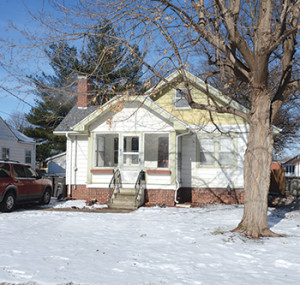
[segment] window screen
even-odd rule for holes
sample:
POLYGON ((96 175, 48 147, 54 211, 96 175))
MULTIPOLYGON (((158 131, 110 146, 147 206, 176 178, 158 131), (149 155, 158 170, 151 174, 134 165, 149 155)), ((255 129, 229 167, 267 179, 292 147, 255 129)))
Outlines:
POLYGON ((116 166, 118 163, 119 149, 119 140, 118 135, 114 134, 104 134, 102 135, 98 135, 96 136, 95 159, 95 166, 98 167, 107 167, 116 166))

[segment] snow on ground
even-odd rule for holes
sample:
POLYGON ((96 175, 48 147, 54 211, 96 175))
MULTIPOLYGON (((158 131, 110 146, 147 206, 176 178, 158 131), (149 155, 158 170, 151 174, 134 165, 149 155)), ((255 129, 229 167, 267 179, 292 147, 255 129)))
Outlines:
MULTIPOLYGON (((148 284, 231 284, 300 284, 300 210, 288 212, 281 210, 269 209, 269 223, 273 231, 287 236, 280 238, 248 239, 241 235, 229 232, 238 224, 242 216, 243 206, 211 205, 199 208, 142 208, 130 213, 111 213, 46 211, 37 209, 19 209, 11 213, 0 213, 1 234, 0 243, 0 282, 6 282, 32 284, 90 284, 148 284)), ((51 203, 52 207, 69 207, 76 203, 76 207, 84 207, 84 202, 51 203)))
POLYGON ((100 209, 107 208, 107 205, 101 205, 97 203, 94 204, 90 206, 86 204, 86 201, 82 200, 73 200, 59 201, 53 198, 52 198, 49 204, 50 205, 44 205, 43 208, 56 208, 54 209, 63 208, 77 208, 96 209, 100 209))

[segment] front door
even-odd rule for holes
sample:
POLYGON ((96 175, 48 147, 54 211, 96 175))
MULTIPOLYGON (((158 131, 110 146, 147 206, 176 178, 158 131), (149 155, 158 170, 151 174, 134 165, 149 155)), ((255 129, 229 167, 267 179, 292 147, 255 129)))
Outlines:
POLYGON ((136 135, 133 135, 127 134, 122 136, 122 160, 121 175, 122 183, 125 184, 135 184, 140 170, 140 136, 136 135))

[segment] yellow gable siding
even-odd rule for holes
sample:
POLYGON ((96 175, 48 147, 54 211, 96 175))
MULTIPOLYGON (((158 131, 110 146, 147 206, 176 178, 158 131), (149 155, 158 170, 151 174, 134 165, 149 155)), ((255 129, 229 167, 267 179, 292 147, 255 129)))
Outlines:
MULTIPOLYGON (((159 105, 175 116, 189 124, 196 125, 202 125, 213 124, 210 118, 210 115, 208 111, 196 109, 176 109, 174 104, 175 96, 175 90, 165 87, 156 94, 152 99, 159 105)), ((240 117, 229 114, 211 113, 213 118, 214 122, 219 125, 230 124, 245 124, 245 121, 240 117)), ((202 91, 194 87, 191 89, 193 99, 196 103, 207 104, 209 98, 202 91)), ((183 85, 178 84, 179 87, 184 88, 183 85)))

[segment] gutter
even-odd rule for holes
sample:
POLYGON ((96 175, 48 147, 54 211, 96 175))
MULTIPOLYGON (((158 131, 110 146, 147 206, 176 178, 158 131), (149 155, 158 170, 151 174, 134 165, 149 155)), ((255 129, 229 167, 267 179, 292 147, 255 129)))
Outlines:
POLYGON ((176 182, 175 180, 176 186, 174 198, 175 203, 177 204, 179 203, 177 199, 177 194, 178 190, 180 187, 180 182, 178 180, 179 165, 178 160, 178 149, 179 137, 186 136, 184 135, 189 135, 191 133, 191 129, 187 129, 189 130, 185 133, 181 133, 183 134, 176 135, 176 156, 177 154, 176 163, 176 182))

